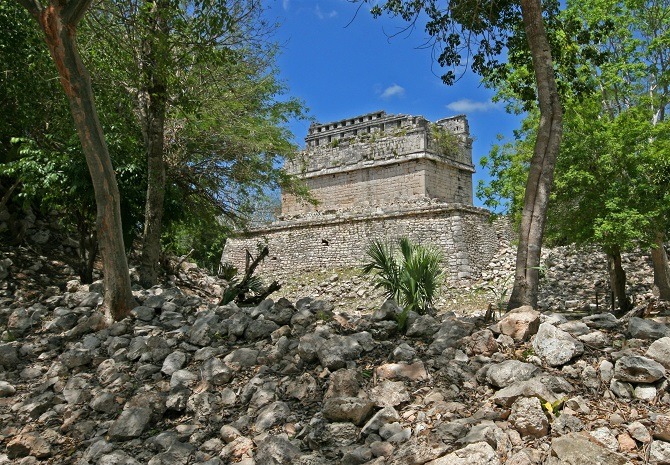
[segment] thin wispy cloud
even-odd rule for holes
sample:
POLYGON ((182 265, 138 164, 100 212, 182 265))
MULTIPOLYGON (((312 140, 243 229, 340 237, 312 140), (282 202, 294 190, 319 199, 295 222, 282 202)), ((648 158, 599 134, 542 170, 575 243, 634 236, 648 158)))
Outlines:
POLYGON ((450 110, 457 112, 467 113, 480 112, 486 112, 497 109, 498 105, 490 101, 475 101, 465 98, 467 99, 462 99, 449 103, 446 107, 450 110))
POLYGON ((386 99, 397 97, 401 97, 405 95, 405 89, 401 86, 397 84, 393 84, 385 89, 381 94, 381 98, 386 99))
POLYGON ((287 11, 290 7, 290 0, 283 0, 282 2, 282 6, 285 11, 287 11))
POLYGON ((318 19, 333 18, 337 16, 338 15, 337 11, 333 10, 329 12, 325 12, 321 9, 320 5, 316 5, 314 9, 314 13, 317 17, 318 19))

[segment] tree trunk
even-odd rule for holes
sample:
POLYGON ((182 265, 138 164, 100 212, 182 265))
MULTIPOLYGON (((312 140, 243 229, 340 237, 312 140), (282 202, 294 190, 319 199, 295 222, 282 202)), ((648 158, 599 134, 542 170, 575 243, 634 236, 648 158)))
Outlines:
POLYGON ((58 70, 60 80, 70 104, 71 111, 93 183, 97 209, 96 221, 104 274, 105 294, 105 306, 107 315, 115 320, 124 319, 135 305, 131 290, 131 286, 122 233, 119 192, 108 149, 97 114, 89 75, 79 55, 76 43, 76 26, 84 11, 88 8, 89 2, 72 0, 67 3, 48 4, 40 10, 29 8, 44 31, 47 44, 58 70))
POLYGON ((654 286, 658 293, 660 300, 670 301, 670 265, 667 254, 664 247, 664 241, 665 237, 663 233, 657 233, 654 241, 654 245, 651 249, 651 256, 653 265, 654 277, 654 286))
POLYGON ((608 268, 611 288, 613 293, 613 303, 616 303, 617 312, 614 313, 624 314, 632 309, 632 305, 626 293, 626 274, 622 266, 621 259, 621 255, 619 250, 608 252, 608 268))
POLYGON ((142 48, 142 85, 147 87, 140 91, 144 97, 140 99, 142 107, 140 114, 143 119, 144 136, 147 159, 147 191, 145 209, 145 221, 142 242, 142 251, 140 267, 140 284, 146 288, 157 284, 161 248, 160 244, 166 176, 164 160, 164 138, 167 96, 167 77, 165 70, 169 57, 167 38, 166 3, 159 0, 152 4, 152 8, 148 15, 149 32, 142 48))
POLYGON ((542 241, 546 220, 547 207, 562 134, 562 108, 555 80, 551 53, 542 17, 542 8, 540 0, 521 0, 522 15, 536 79, 537 94, 540 112, 540 121, 525 192, 517 254, 514 285, 508 305, 508 310, 524 305, 537 306, 540 258, 542 241))

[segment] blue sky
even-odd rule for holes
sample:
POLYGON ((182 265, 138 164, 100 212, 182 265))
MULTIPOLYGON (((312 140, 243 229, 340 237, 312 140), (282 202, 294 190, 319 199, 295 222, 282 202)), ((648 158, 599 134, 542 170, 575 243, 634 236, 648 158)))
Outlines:
MULTIPOLYGON (((278 22, 280 26, 275 36, 282 48, 278 61, 280 77, 288 87, 290 95, 303 99, 315 121, 324 123, 384 109, 387 113, 421 115, 432 121, 445 117, 461 114, 467 114, 473 139, 473 157, 477 170, 474 183, 487 176, 478 163, 480 157, 487 154, 499 134, 511 137, 512 131, 519 125, 519 117, 505 113, 503 104, 494 104, 491 99, 494 93, 480 85, 478 76, 468 72, 453 86, 444 85, 439 76, 444 72, 434 60, 432 48, 423 46, 429 38, 420 26, 407 32, 405 22, 387 17, 373 19, 365 5, 356 16, 357 5, 345 0, 268 0, 268 18, 278 22)), ((290 124, 297 143, 302 147, 309 123, 297 121, 290 124)))

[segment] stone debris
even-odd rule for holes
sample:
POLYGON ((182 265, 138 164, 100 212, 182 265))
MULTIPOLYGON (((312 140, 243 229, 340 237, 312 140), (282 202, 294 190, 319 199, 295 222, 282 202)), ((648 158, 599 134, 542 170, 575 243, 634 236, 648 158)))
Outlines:
MULTIPOLYGON (((462 315, 444 308, 426 315, 410 315, 407 334, 399 334, 394 318, 399 309, 392 302, 380 303, 375 313, 342 312, 329 302, 313 298, 267 300, 254 307, 221 306, 212 298, 168 284, 133 291, 139 303, 129 318, 105 327, 99 316, 100 282, 86 286, 71 280, 63 290, 50 288, 29 301, 14 295, 0 294, 0 323, 5 329, 0 342, 0 465, 49 463, 83 465, 149 464, 204 465, 242 464, 349 465, 469 465, 670 464, 670 384, 667 373, 670 345, 663 318, 631 320, 625 325, 609 313, 584 316, 517 309, 493 325, 476 314, 462 315)), ((22 274, 13 257, 6 269, 8 277, 22 274)))

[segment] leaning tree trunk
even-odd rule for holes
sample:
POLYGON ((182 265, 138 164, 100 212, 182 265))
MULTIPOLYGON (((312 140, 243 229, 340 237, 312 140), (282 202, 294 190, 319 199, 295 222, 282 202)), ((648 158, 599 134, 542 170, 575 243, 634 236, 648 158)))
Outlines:
POLYGON ((611 287, 613 295, 613 304, 617 310, 616 313, 623 315, 633 308, 630 300, 626 294, 626 273, 622 266, 622 262, 621 255, 619 250, 614 250, 607 253, 608 259, 608 269, 611 287))
POLYGON ((146 288, 157 284, 161 246, 160 243, 166 178, 164 158, 164 139, 167 97, 167 75, 165 70, 169 57, 167 38, 166 3, 161 0, 152 3, 152 8, 148 14, 148 34, 142 48, 142 88, 140 101, 142 122, 147 158, 147 171, 148 177, 145 210, 145 221, 142 242, 142 249, 140 269, 140 283, 146 288))
POLYGON ((522 15, 536 79, 537 96, 540 110, 540 121, 525 192, 517 254, 514 285, 508 304, 508 310, 524 305, 537 306, 540 258, 542 241, 546 220, 547 207, 562 134, 562 109, 554 74, 551 52, 542 17, 542 8, 540 0, 521 0, 522 15))
POLYGON ((670 301, 670 265, 667 254, 664 247, 664 239, 665 237, 663 233, 657 233, 655 237, 654 244, 651 250, 651 256, 653 265, 654 279, 654 286, 658 292, 660 300, 670 301))
POLYGON ((123 240, 120 207, 120 198, 117 184, 108 149, 97 114, 89 75, 79 55, 76 43, 76 28, 78 23, 90 4, 90 0, 71 0, 67 2, 41 3, 31 0, 18 0, 37 20, 45 33, 45 39, 58 71, 61 83, 67 96, 78 135, 80 139, 93 184, 97 209, 96 221, 104 274, 105 296, 105 306, 108 317, 117 320, 125 318, 134 306, 128 267, 123 240))

